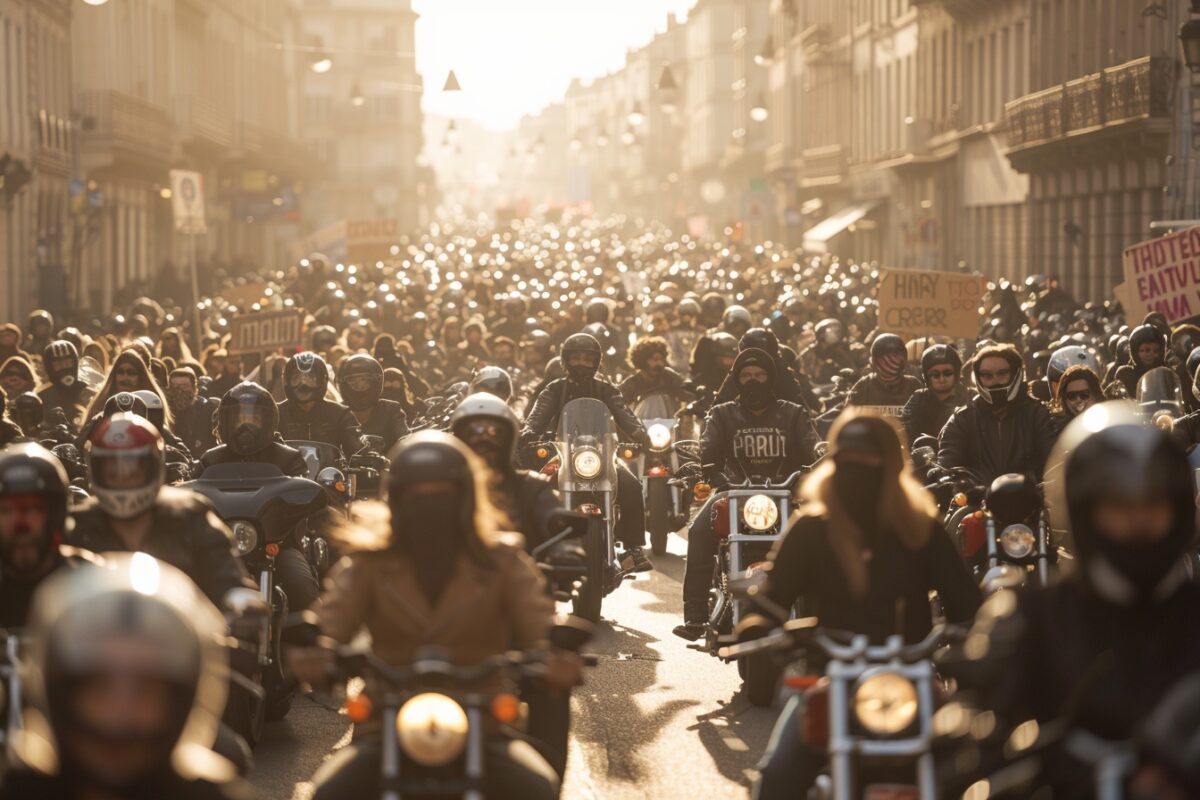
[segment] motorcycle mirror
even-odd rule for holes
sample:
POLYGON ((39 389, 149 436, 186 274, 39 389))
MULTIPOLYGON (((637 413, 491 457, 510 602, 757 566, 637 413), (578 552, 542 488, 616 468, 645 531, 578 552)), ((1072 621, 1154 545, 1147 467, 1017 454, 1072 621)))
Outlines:
POLYGON ((594 627, 591 623, 577 616, 564 614, 555 616, 549 639, 553 648, 577 652, 593 637, 594 627))

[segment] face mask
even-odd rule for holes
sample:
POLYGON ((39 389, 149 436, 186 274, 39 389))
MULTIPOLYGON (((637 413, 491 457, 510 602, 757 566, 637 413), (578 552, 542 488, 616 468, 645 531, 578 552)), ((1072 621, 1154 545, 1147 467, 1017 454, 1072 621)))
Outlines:
POLYGON ((740 386, 739 393, 739 398, 744 407, 750 410, 762 410, 768 407, 774 399, 774 390, 768 383, 755 380, 750 380, 740 386))
POLYGON ((838 462, 834 475, 834 486, 836 494, 842 506, 866 537, 872 537, 875 533, 879 500, 882 491, 883 477, 882 468, 853 462, 838 462))
POLYGON ((1149 542, 1142 541, 1135 544, 1119 543, 1104 539, 1101 548, 1110 564, 1136 586, 1141 596, 1147 596, 1155 589, 1179 559, 1181 553, 1178 541, 1169 535, 1159 541, 1149 542))
POLYGON ((255 452, 259 449, 259 445, 261 438, 261 431, 256 427, 249 425, 242 425, 237 428, 230 443, 235 451, 241 454, 249 454, 255 452))
POLYGON ((468 533, 463 527, 461 515, 461 499, 456 492, 442 492, 433 494, 403 496, 400 502, 392 505, 392 525, 395 545, 412 556, 417 566, 416 573, 422 589, 431 603, 436 603, 451 577, 468 533))
POLYGON ((595 372, 595 368, 590 366, 578 365, 567 366, 567 373, 568 377, 572 382, 579 383, 583 383, 594 377, 595 372))

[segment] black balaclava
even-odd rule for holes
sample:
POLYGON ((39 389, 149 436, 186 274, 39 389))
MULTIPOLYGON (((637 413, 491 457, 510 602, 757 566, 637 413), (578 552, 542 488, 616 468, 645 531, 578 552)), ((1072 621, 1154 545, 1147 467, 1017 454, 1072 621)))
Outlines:
POLYGON ((408 493, 392 504, 392 522, 394 546, 408 553, 414 561, 418 582, 431 605, 436 605, 453 574, 456 565, 471 532, 461 511, 462 499, 456 490, 425 494, 408 493))
POLYGON ((750 348, 739 353, 731 370, 731 374, 735 381, 740 404, 749 411, 761 411, 769 407, 776 399, 775 394, 776 366, 774 360, 765 352, 756 348, 750 348), (762 368, 767 374, 766 382, 749 381, 742 385, 738 379, 743 369, 752 366, 762 368))

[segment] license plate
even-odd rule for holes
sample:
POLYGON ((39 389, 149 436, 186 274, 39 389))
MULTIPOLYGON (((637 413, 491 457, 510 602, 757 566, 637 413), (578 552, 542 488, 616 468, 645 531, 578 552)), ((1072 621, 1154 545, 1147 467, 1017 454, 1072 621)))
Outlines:
POLYGON ((911 785, 889 784, 875 784, 867 787, 864 794, 865 800, 918 800, 919 795, 916 787, 911 785))

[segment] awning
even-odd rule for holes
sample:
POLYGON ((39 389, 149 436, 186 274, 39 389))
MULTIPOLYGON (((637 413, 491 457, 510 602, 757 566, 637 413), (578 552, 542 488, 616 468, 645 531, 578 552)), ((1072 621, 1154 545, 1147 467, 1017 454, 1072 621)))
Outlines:
POLYGON ((803 247, 806 252, 821 254, 826 253, 828 242, 864 217, 874 209, 879 201, 870 201, 864 203, 848 206, 809 229, 803 236, 803 247))

